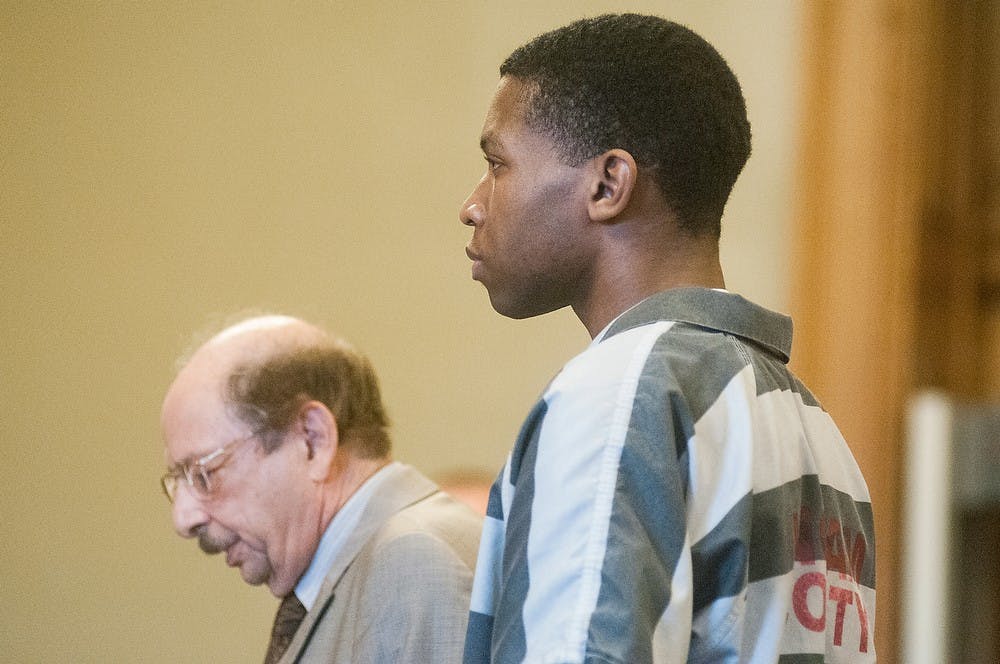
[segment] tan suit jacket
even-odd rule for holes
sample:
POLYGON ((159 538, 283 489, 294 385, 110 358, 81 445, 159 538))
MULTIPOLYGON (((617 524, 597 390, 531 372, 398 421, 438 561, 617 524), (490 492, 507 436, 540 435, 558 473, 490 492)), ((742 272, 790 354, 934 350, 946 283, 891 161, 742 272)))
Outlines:
POLYGON ((366 506, 358 525, 335 559, 313 607, 305 617, 279 664, 310 663, 391 664, 395 663, 444 664, 461 662, 469 607, 469 599, 482 521, 470 508, 441 492, 433 482, 411 467, 405 466, 384 481, 366 506))

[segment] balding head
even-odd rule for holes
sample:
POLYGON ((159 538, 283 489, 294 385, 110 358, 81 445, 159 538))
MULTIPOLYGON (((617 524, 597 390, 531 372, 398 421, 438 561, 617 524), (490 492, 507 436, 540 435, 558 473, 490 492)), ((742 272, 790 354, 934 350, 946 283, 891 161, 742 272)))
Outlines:
POLYGON ((197 349, 179 372, 164 401, 163 420, 165 427, 169 415, 181 410, 190 412, 190 416, 235 419, 259 433, 265 450, 272 451, 300 405, 314 399, 329 408, 336 421, 341 447, 363 458, 382 458, 389 453, 388 421, 381 399, 376 376, 369 362, 348 343, 309 323, 289 316, 268 315, 245 319, 222 330, 197 349))
POLYGON ((246 318, 221 330, 184 358, 175 383, 195 379, 199 382, 214 379, 226 379, 235 365, 249 363, 289 352, 298 347, 321 342, 329 337, 328 333, 300 319, 281 315, 267 315, 246 318))

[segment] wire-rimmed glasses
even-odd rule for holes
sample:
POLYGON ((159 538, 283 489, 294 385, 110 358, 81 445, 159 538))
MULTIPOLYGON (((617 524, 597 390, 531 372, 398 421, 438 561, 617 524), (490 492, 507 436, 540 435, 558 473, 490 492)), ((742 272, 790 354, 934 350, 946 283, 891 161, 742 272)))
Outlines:
POLYGON ((254 432, 248 436, 231 442, 202 457, 190 462, 183 462, 169 469, 160 479, 161 486, 168 500, 173 503, 176 495, 178 484, 182 478, 186 481, 189 487, 200 500, 209 496, 215 487, 212 475, 221 468, 236 449, 236 448, 257 436, 259 432, 254 432))

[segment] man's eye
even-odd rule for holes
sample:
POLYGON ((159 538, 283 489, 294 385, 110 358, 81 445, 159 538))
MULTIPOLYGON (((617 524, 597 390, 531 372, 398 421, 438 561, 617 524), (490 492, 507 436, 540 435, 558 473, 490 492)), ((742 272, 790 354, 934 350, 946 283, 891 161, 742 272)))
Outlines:
POLYGON ((487 162, 489 172, 490 171, 495 171, 501 164, 497 161, 489 157, 485 157, 485 161, 487 162))
POLYGON ((205 468, 201 468, 192 474, 192 481, 196 490, 200 492, 205 493, 209 491, 211 484, 211 474, 215 471, 205 468))

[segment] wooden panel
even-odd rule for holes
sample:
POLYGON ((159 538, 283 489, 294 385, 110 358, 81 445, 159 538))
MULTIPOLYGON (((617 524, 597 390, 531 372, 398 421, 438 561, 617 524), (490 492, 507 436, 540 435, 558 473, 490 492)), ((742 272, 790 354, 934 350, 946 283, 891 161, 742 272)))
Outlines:
POLYGON ((936 386, 965 401, 1000 397, 1000 131, 1000 2, 937 3, 933 1, 811 2, 806 13, 805 95, 797 226, 794 231, 792 306, 797 328, 793 364, 843 429, 865 473, 872 494, 878 542, 878 597, 876 643, 882 662, 897 662, 899 516, 901 463, 901 413, 914 386, 936 386))
POLYGON ((991 401, 1000 400, 1000 129, 1000 37, 1000 2, 995 0, 983 6, 977 25, 980 37, 977 41, 985 50, 980 59, 983 92, 980 96, 984 108, 978 116, 977 132, 980 138, 980 172, 982 213, 984 218, 987 252, 982 289, 984 315, 984 352, 986 377, 984 381, 984 396, 991 401))
POLYGON ((878 547, 877 576, 876 647, 882 662, 896 662, 898 601, 900 439, 903 405, 912 385, 915 315, 914 270, 926 154, 924 125, 929 112, 926 89, 925 45, 929 15, 920 12, 920 2, 813 2, 806 11, 806 92, 797 224, 794 234, 792 305, 796 326, 793 365, 839 424, 865 474, 872 496, 878 547))

